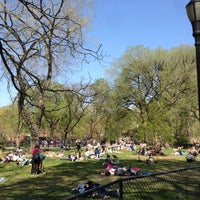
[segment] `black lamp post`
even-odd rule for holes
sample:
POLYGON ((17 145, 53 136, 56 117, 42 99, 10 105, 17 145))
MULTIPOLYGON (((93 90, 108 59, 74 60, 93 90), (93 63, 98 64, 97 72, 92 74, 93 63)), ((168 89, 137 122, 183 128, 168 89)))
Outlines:
POLYGON ((198 96, 199 114, 199 121, 200 119, 200 0, 192 0, 186 5, 186 9, 188 17, 192 25, 193 32, 193 36, 195 39, 196 57, 197 70, 197 74, 198 92, 198 96))

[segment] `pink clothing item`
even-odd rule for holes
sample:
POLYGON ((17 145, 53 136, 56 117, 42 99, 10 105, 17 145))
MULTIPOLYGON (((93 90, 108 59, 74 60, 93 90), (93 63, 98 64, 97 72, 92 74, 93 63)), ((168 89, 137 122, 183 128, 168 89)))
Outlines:
POLYGON ((106 169, 109 170, 113 168, 113 165, 109 164, 108 163, 106 169))

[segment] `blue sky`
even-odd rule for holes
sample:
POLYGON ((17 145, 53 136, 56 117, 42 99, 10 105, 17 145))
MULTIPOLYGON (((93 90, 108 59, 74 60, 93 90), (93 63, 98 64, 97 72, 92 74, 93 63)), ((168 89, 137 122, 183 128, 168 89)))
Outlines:
MULTIPOLYGON (((91 63, 87 65, 83 65, 83 69, 72 78, 74 80, 79 80, 81 76, 87 78, 89 74, 93 80, 104 77, 106 78, 105 70, 111 62, 122 56, 128 46, 142 45, 151 49, 160 47, 164 49, 169 49, 184 44, 194 45, 194 39, 192 36, 192 28, 187 16, 185 7, 189 0, 115 0, 94 0, 95 4, 95 17, 92 22, 92 27, 88 34, 88 38, 93 41, 103 44, 102 49, 110 57, 106 57, 104 63, 100 64, 96 62, 91 63)), ((0 91, 4 94, 0 100, 0 107, 9 104, 9 99, 6 91, 1 82, 0 91)))
MULTIPOLYGON (((187 16, 185 7, 189 0, 117 0, 95 0, 95 8, 96 16, 93 23, 93 28, 88 35, 92 38, 96 39, 103 44, 102 48, 110 57, 105 58, 105 62, 102 66, 109 66, 109 63, 123 55, 127 47, 130 46, 143 45, 152 49, 160 47, 165 49, 169 49, 184 44, 194 45, 194 39, 192 36, 192 28, 187 16)), ((105 68, 100 65, 92 63, 91 65, 86 66, 84 72, 90 72, 90 73, 94 79, 100 77, 106 77, 104 72, 105 68)))

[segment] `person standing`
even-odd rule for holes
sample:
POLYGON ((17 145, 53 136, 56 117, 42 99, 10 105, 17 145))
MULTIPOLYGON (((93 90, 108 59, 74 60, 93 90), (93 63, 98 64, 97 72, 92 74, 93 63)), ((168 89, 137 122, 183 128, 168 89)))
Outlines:
POLYGON ((32 158, 32 163, 31 174, 39 174, 40 172, 40 166, 41 162, 40 153, 40 149, 39 145, 35 145, 35 147, 31 150, 32 158))

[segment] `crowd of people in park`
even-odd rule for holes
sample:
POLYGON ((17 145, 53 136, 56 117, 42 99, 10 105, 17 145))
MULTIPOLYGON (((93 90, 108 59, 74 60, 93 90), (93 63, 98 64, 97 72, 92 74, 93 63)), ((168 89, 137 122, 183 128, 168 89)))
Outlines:
POLYGON ((23 166, 28 164, 29 163, 29 159, 26 159, 25 155, 25 151, 19 147, 14 151, 10 151, 7 153, 1 158, 0 159, 1 162, 3 163, 16 162, 17 165, 19 165, 23 166))
MULTIPOLYGON (((69 161, 80 161, 90 159, 102 159, 103 163, 104 169, 99 171, 100 174, 122 174, 133 173, 137 174, 139 172, 134 169, 127 169, 119 167, 119 159, 117 155, 121 151, 135 151, 138 156, 138 160, 140 160, 140 156, 147 156, 146 163, 151 164, 155 163, 153 156, 157 155, 162 156, 164 155, 163 151, 163 147, 159 144, 149 146, 146 142, 142 142, 135 144, 135 141, 127 141, 121 140, 121 142, 116 142, 112 141, 108 143, 104 141, 98 142, 95 141, 84 143, 80 140, 77 140, 75 146, 71 147, 69 146, 60 145, 60 152, 55 152, 50 150, 47 142, 42 140, 41 144, 37 144, 31 151, 31 158, 27 159, 25 156, 25 151, 19 147, 15 151, 6 153, 2 158, 0 155, 0 162, 5 163, 12 162, 16 162, 16 164, 22 166, 27 165, 31 165, 31 174, 38 174, 44 172, 44 168, 43 161, 46 157, 65 159, 69 161)), ((173 155, 184 155, 188 162, 195 161, 197 157, 200 152, 200 145, 196 144, 191 147, 186 153, 182 147, 178 147, 173 155)))
POLYGON ((45 155, 41 153, 40 147, 41 146, 37 144, 33 149, 32 147, 31 154, 31 158, 26 158, 25 153, 25 151, 21 148, 19 147, 12 151, 10 151, 1 156, 0 154, 0 162, 5 163, 15 162, 16 164, 16 165, 20 166, 31 165, 31 174, 38 174, 44 171, 43 163, 41 162, 45 159, 45 155))

